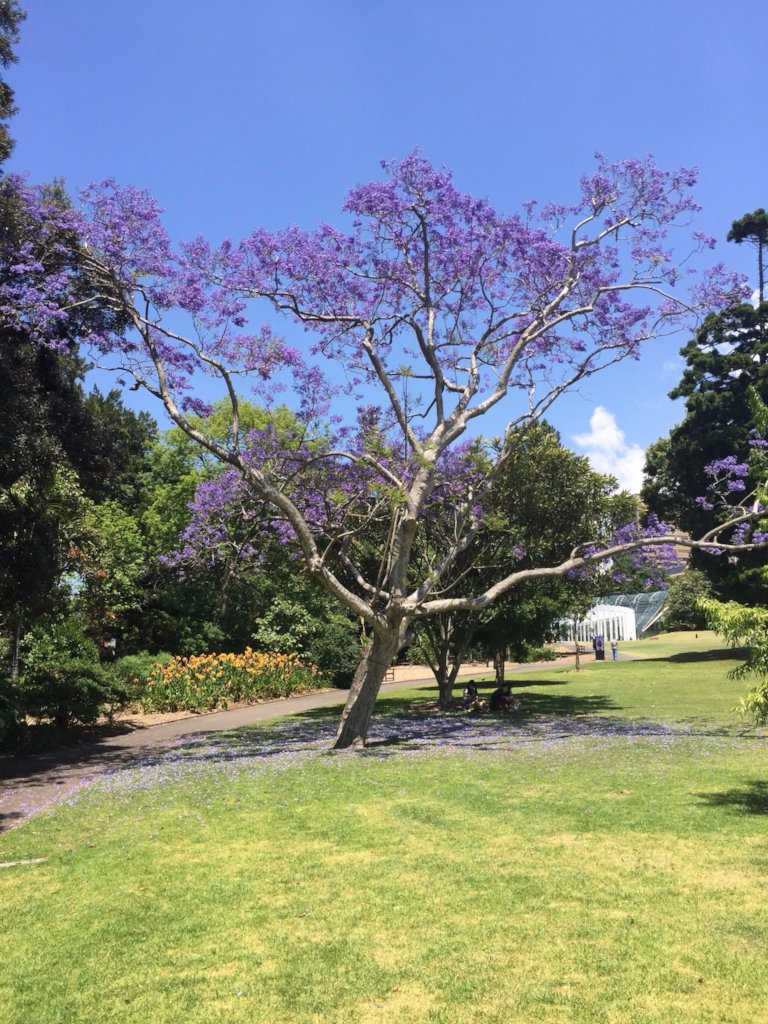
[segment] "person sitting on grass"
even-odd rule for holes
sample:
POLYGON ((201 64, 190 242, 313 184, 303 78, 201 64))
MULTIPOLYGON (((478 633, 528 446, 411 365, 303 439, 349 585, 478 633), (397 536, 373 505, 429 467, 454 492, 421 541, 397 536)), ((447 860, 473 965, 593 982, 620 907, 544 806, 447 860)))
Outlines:
POLYGON ((470 679, 467 683, 463 690, 463 700, 464 708, 471 713, 478 713, 484 706, 484 702, 480 700, 477 685, 474 679, 470 679))
POLYGON ((513 699, 511 695, 510 683, 505 683, 494 691, 490 698, 489 705, 491 711, 502 712, 506 713, 519 710, 522 706, 522 701, 517 698, 513 699))

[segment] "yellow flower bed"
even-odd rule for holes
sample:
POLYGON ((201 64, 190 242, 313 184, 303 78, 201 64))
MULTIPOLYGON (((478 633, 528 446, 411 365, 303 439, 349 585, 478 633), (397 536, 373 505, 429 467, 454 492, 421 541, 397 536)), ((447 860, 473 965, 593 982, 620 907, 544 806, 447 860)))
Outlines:
POLYGON ((165 665, 156 664, 150 674, 142 701, 143 709, 149 711, 210 710, 234 703, 267 700, 321 688, 328 685, 315 666, 303 664, 296 654, 261 653, 248 648, 241 654, 223 653, 174 658, 165 665))

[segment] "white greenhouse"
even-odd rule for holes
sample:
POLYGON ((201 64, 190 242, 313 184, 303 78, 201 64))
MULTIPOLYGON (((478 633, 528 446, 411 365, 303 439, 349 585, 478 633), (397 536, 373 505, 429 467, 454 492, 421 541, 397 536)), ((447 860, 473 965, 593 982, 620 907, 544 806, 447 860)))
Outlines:
POLYGON ((605 597, 602 603, 596 605, 582 618, 561 620, 558 625, 559 636, 564 640, 590 643, 593 637, 602 635, 607 643, 611 640, 624 641, 634 640, 657 631, 662 624, 668 591, 664 590, 634 594, 616 594, 605 597))
POLYGON ((593 637, 602 636, 607 643, 612 640, 628 641, 637 639, 636 615, 634 609, 617 605, 600 604, 592 608, 584 617, 577 620, 565 620, 560 623, 561 633, 564 640, 591 643, 593 637))

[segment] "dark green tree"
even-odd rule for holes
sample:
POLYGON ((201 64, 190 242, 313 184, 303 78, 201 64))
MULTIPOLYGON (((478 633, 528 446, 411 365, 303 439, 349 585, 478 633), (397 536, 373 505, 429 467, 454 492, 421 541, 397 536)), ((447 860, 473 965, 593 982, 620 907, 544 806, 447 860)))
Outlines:
POLYGON ((712 585, 707 575, 699 570, 689 569, 669 579, 668 594, 664 609, 664 628, 669 631, 680 630, 708 629, 706 616, 698 602, 702 599, 711 597, 712 585))
POLYGON ((762 207, 747 215, 734 222, 727 236, 727 241, 733 241, 739 244, 746 242, 754 246, 757 252, 758 281, 759 279, 758 294, 759 307, 762 308, 765 298, 765 253, 768 242, 768 215, 762 207))
MULTIPOLYGON (((712 511, 696 500, 705 496, 709 480, 704 468, 712 462, 734 454, 742 461, 748 461, 750 432, 755 427, 754 416, 747 395, 751 387, 762 400, 768 399, 768 339, 765 332, 764 271, 765 244, 768 239, 768 215, 761 209, 734 222, 727 238, 738 243, 748 242, 756 246, 759 282, 759 305, 735 304, 717 315, 710 316, 680 352, 687 363, 680 382, 669 397, 685 399, 685 417, 668 435, 648 447, 642 496, 650 509, 663 519, 698 537, 715 523, 712 511)), ((763 560, 761 555, 742 556, 737 566, 726 559, 698 552, 692 556, 692 565, 708 574, 720 596, 737 596, 750 602, 763 601, 768 595, 757 571, 763 560)))
POLYGON ((0 344, 0 392, 5 396, 0 410, 0 628, 9 647, 12 676, 18 675, 18 640, 32 622, 61 608, 65 595, 65 576, 76 567, 76 554, 82 540, 83 495, 60 438, 69 435, 73 412, 82 399, 78 383, 79 366, 77 361, 51 352, 32 348, 22 339, 5 336, 0 344))
MULTIPOLYGON (((615 480, 593 471, 586 458, 576 455, 563 446, 555 429, 544 423, 526 431, 499 476, 485 528, 471 556, 457 564, 455 574, 445 591, 471 583, 481 586, 501 570, 556 563, 567 558, 574 546, 586 537, 600 540, 637 513, 637 499, 615 492, 615 480)), ((594 594, 597 580, 562 579, 522 584, 483 614, 443 613, 415 623, 415 650, 427 660, 438 682, 441 703, 449 703, 459 668, 471 646, 476 646, 502 666, 508 648, 521 655, 527 645, 538 645, 548 636, 556 619, 567 614, 577 595, 585 589, 594 594)), ((425 536, 446 526, 438 520, 425 526, 425 536)))
POLYGON ((82 405, 81 428, 70 447, 69 455, 77 471, 80 483, 87 496, 96 502, 113 501, 128 511, 136 512, 147 500, 143 492, 143 477, 146 467, 146 458, 157 432, 155 420, 146 412, 137 413, 124 407, 118 390, 113 390, 104 396, 96 386, 85 396, 82 405))
MULTIPOLYGON (((14 49, 19 40, 19 28, 26 15, 15 0, 0 0, 0 66, 5 70, 18 59, 14 49)), ((4 162, 12 151, 14 143, 9 133, 7 123, 16 111, 13 90, 2 75, 0 79, 0 163, 4 162)))
MULTIPOLYGON (((61 323, 55 349, 32 346, 24 331, 6 324, 0 331, 0 506, 0 645, 15 677, 18 672, 18 644, 22 634, 38 620, 61 612, 66 601, 69 579, 76 573, 88 532, 85 522, 86 496, 79 473, 88 468, 96 450, 110 446, 109 433, 113 426, 91 408, 81 385, 87 367, 78 355, 78 338, 104 323, 110 314, 84 307, 67 323, 61 323)), ((0 262, 0 281, 13 274, 13 251, 26 244, 55 247, 59 265, 74 265, 80 258, 77 239, 64 233, 46 242, 38 239, 25 216, 23 206, 13 185, 0 189, 0 231, 3 235, 5 256, 0 262)), ((47 202, 66 207, 67 197, 57 184, 47 189, 47 202)), ((133 423, 135 414, 123 410, 124 417, 133 423)))

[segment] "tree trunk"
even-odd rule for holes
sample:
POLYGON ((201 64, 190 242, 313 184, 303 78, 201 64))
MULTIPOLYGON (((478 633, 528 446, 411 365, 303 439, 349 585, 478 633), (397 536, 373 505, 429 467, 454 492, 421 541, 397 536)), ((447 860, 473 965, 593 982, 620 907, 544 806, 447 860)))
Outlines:
POLYGON ((442 708, 448 707, 452 704, 455 675, 452 671, 450 675, 444 674, 442 679, 438 679, 439 699, 439 703, 442 708))
POLYGON ((494 660, 494 666, 496 683, 497 687, 503 686, 505 682, 505 668, 506 648, 495 651, 494 660))
POLYGON ((441 708, 446 708, 450 705, 454 692, 454 679, 455 673, 451 672, 449 665, 450 660, 449 647, 449 642, 443 630, 440 630, 440 643, 437 650, 437 661, 434 676, 437 681, 438 702, 441 708))
POLYGON ((333 747, 335 749, 360 748, 364 747, 377 696, 382 682, 399 648, 399 631, 396 626, 384 632, 379 630, 375 631, 356 671, 333 747))
POLYGON ((446 671, 445 679, 440 686, 440 705, 443 707, 449 707, 453 700, 453 692, 456 686, 458 674, 460 670, 466 650, 463 650, 456 653, 452 659, 450 671, 446 671))
POLYGON ((763 306, 765 285, 764 280, 763 245, 762 240, 758 239, 758 259, 759 281, 759 330, 760 340, 764 342, 765 330, 765 312, 763 306))
POLYGON ((18 684, 20 668, 20 645, 23 632, 23 622, 20 617, 12 640, 11 667, 10 673, 12 684, 18 684))
POLYGON ((446 707, 450 705, 452 698, 454 681, 456 673, 449 666, 449 655, 447 643, 441 646, 439 654, 438 669, 436 676, 438 685, 439 697, 439 703, 441 707, 446 707))
POLYGON ((445 683, 440 690, 440 706, 445 707, 450 707, 453 697, 453 691, 455 687, 458 675, 476 631, 478 620, 478 616, 472 616, 467 624, 460 642, 457 644, 454 636, 455 649, 451 659, 450 673, 446 673, 445 683))

